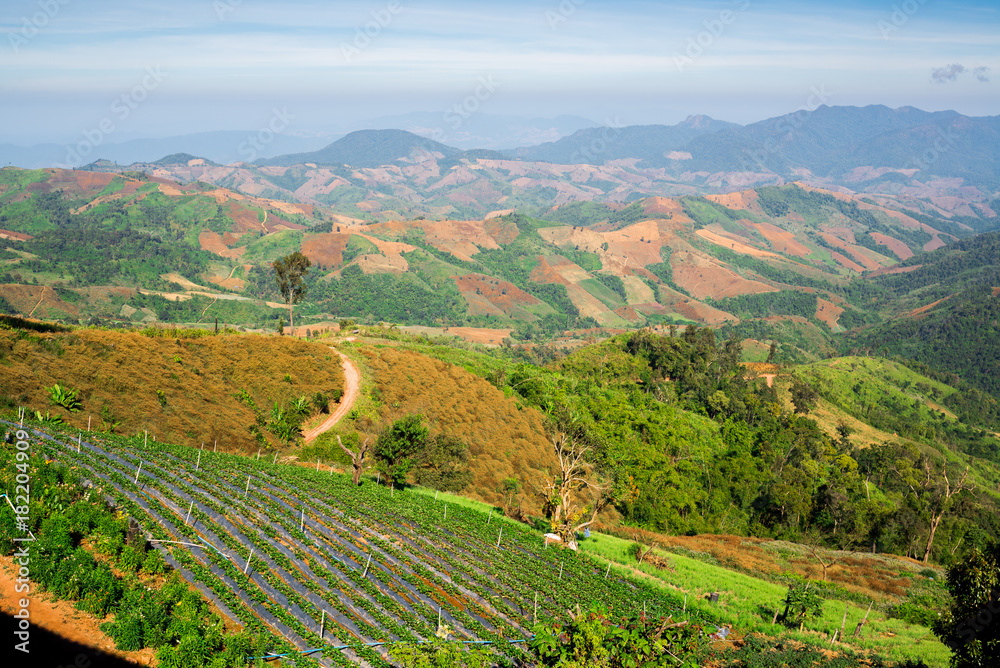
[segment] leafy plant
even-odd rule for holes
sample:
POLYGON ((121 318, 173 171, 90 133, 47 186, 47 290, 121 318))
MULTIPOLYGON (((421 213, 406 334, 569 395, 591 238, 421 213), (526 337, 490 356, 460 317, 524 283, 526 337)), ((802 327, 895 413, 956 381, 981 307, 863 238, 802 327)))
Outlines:
POLYGON ((57 383, 50 387, 45 388, 48 392, 50 396, 50 401, 55 405, 63 407, 72 412, 78 412, 81 406, 81 402, 77 395, 77 390, 62 386, 57 383))
POLYGON ((44 415, 39 411, 34 411, 34 419, 39 422, 53 424, 62 424, 63 420, 62 416, 56 415, 52 415, 47 411, 44 415))
POLYGON ((167 406, 167 399, 165 395, 162 390, 158 389, 157 388, 156 393, 157 399, 162 408, 167 406))
POLYGON ((822 617, 824 600, 816 593, 810 590, 810 582, 802 582, 790 584, 785 601, 785 609, 782 618, 787 625, 794 626, 796 622, 801 632, 807 619, 822 617))

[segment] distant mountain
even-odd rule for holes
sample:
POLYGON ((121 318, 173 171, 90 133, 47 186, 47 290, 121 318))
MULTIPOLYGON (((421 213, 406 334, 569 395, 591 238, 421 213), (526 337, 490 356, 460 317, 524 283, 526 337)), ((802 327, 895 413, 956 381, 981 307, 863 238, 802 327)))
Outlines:
POLYGON ((542 161, 566 164, 603 164, 607 161, 628 158, 637 158, 659 164, 663 160, 669 160, 669 153, 683 148, 687 143, 704 134, 711 134, 732 128, 740 128, 735 124, 716 120, 706 116, 689 116, 686 120, 672 126, 654 125, 591 128, 579 130, 569 137, 536 146, 509 150, 510 153, 523 160, 542 161))
POLYGON ((258 164, 270 166, 288 166, 306 163, 312 163, 326 165, 349 165, 355 167, 376 167, 396 164, 400 161, 411 160, 418 156, 430 156, 438 158, 450 157, 461 150, 403 130, 363 130, 353 132, 320 150, 308 153, 285 155, 270 159, 259 160, 258 164))
POLYGON ((599 125, 592 120, 578 116, 564 115, 553 118, 532 118, 508 115, 497 115, 478 112, 469 114, 460 108, 440 112, 419 112, 390 116, 369 120, 351 129, 402 129, 461 149, 489 149, 496 150, 512 147, 531 146, 560 139, 582 129, 599 125))
POLYGON ((926 112, 910 107, 895 109, 874 105, 861 108, 822 106, 813 111, 801 111, 741 127, 734 127, 692 139, 682 150, 691 153, 691 159, 681 164, 664 158, 647 160, 651 166, 710 172, 739 170, 769 172, 784 176, 803 176, 803 171, 841 183, 898 180, 901 175, 923 181, 939 178, 963 177, 970 184, 996 190, 1000 184, 1000 116, 977 118, 966 117, 953 111, 926 112), (859 173, 861 167, 870 168, 859 173))
POLYGON ((24 168, 61 167, 78 167, 99 160, 105 160, 122 165, 137 163, 150 163, 162 156, 183 153, 201 156, 218 164, 228 164, 240 161, 248 161, 290 153, 315 150, 330 142, 330 137, 305 137, 268 132, 269 141, 262 142, 259 131, 219 131, 152 139, 138 139, 115 144, 108 142, 93 147, 88 143, 82 148, 78 145, 42 144, 30 147, 22 147, 9 144, 0 145, 0 167, 9 164, 24 168))

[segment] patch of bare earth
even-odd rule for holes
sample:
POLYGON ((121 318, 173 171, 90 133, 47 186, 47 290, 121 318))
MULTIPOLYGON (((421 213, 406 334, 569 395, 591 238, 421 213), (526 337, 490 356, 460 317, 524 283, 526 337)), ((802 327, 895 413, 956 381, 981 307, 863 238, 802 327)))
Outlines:
POLYGON ((838 320, 844 309, 837 306, 831 302, 818 297, 817 302, 816 319, 825 324, 832 330, 839 329, 838 320))
POLYGON ((691 253, 682 252, 671 255, 674 282, 694 297, 699 299, 709 297, 716 299, 741 295, 774 292, 776 289, 763 283, 746 279, 712 259, 691 253))
POLYGON ((875 232, 869 232, 870 236, 879 244, 885 246, 902 261, 908 259, 914 255, 913 251, 903 242, 892 237, 875 232))
MULTIPOLYGON (((29 600, 30 624, 36 629, 35 638, 40 637, 37 629, 44 629, 66 641, 64 664, 102 666, 113 662, 114 658, 120 659, 119 665, 134 665, 155 666, 155 652, 152 648, 130 653, 116 649, 113 641, 100 630, 99 625, 111 619, 100 619, 75 609, 72 602, 57 599, 50 594, 37 591, 33 582, 29 600), (89 664, 78 664, 75 659, 82 653, 88 660, 89 664), (83 647, 74 647, 71 642, 83 647), (90 651, 79 651, 84 648, 90 651)), ((0 604, 5 614, 14 615, 21 609, 14 604, 27 595, 17 591, 16 567, 12 557, 2 556, 0 560, 0 604)), ((28 658, 43 654, 50 658, 53 647, 38 647, 39 638, 35 645, 28 644, 32 650, 23 664, 7 663, 3 665, 33 665, 28 658)), ((4 640, 9 651, 14 642, 9 636, 4 640)))

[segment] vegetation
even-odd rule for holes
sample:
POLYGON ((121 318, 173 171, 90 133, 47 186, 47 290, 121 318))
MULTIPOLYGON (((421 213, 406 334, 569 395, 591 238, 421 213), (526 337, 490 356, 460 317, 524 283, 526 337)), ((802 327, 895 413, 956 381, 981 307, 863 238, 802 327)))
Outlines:
POLYGON ((289 309, 289 327, 294 334, 293 305, 298 303, 307 291, 307 287, 303 279, 312 262, 300 252, 295 252, 287 256, 274 261, 272 265, 278 287, 289 309))

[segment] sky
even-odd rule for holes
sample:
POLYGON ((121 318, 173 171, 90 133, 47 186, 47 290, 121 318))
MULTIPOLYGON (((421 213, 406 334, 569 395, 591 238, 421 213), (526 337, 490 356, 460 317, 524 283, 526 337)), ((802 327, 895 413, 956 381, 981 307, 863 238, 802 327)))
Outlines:
POLYGON ((536 117, 575 114, 602 124, 676 123, 693 113, 744 124, 822 104, 912 106, 931 111, 951 109, 973 116, 1000 114, 1000 3, 923 0, 808 2, 729 0, 718 2, 555 0, 489 2, 433 0, 272 1, 268 0, 4 0, 0 25, 0 143, 70 142, 89 135, 111 141, 219 130, 274 130, 306 136, 338 133, 367 119, 423 110, 453 120, 478 112, 536 117))

